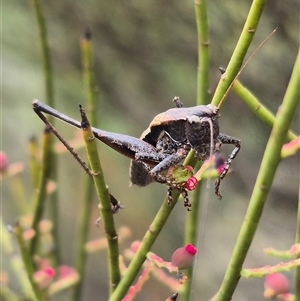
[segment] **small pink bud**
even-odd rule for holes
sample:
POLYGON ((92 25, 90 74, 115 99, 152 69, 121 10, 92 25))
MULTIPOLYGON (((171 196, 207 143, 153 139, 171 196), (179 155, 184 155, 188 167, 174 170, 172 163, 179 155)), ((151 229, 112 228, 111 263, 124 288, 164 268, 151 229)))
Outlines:
POLYGON ((44 289, 48 287, 52 281, 55 275, 55 270, 51 267, 47 267, 43 269, 41 269, 39 270, 34 273, 34 278, 35 280, 38 284, 41 289, 44 289))
POLYGON ((225 164, 224 164, 219 167, 217 169, 218 174, 220 174, 224 171, 225 167, 225 164))
POLYGON ((0 151, 0 173, 1 173, 5 172, 8 166, 8 160, 6 154, 2 151, 0 151))
POLYGON ((188 165, 186 165, 185 167, 186 171, 187 169, 188 171, 193 173, 193 167, 188 165))
POLYGON ((195 190, 198 184, 198 179, 197 181, 196 177, 193 176, 191 177, 187 180, 185 184, 185 188, 190 191, 194 190, 194 188, 195 190))
POLYGON ((55 275, 55 270, 51 267, 47 267, 49 268, 44 269, 44 273, 47 274, 48 277, 54 277, 55 275))
POLYGON ((264 297, 270 299, 275 297, 275 296, 289 292, 289 286, 288 279, 283 274, 279 273, 275 273, 273 274, 268 275, 265 277, 264 286, 265 290, 264 293, 264 297))
POLYGON ((192 265, 193 260, 194 256, 197 252, 197 250, 192 244, 188 244, 184 247, 178 248, 172 255, 171 261, 173 265, 178 267, 179 269, 183 269, 187 268, 192 265))

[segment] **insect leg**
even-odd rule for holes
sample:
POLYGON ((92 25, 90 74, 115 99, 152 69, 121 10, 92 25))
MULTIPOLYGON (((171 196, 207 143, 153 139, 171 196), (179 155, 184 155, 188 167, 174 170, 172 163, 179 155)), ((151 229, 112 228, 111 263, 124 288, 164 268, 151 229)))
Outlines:
MULTIPOLYGON (((191 211, 190 207, 192 206, 190 202, 189 201, 188 194, 186 190, 184 189, 180 189, 180 193, 181 193, 184 200, 184 207, 188 210, 186 211, 191 211)), ((168 205, 170 205, 173 200, 172 192, 174 188, 169 186, 168 185, 167 195, 168 201, 168 205)))
POLYGON ((74 126, 78 127, 82 127, 79 121, 74 120, 50 107, 36 100, 33 104, 33 108, 35 112, 47 126, 50 131, 57 137, 66 148, 73 156, 91 178, 93 177, 93 175, 91 171, 87 165, 81 158, 77 153, 67 142, 59 133, 55 128, 43 114, 42 112, 44 112, 60 119, 66 122, 71 121, 71 125, 77 124, 74 126))
POLYGON ((183 108, 184 106, 179 97, 177 96, 175 96, 173 100, 174 104, 175 104, 176 108, 183 108))
POLYGON ((169 155, 163 159, 163 160, 152 169, 150 173, 155 177, 157 174, 168 169, 169 168, 176 165, 184 159, 187 155, 189 150, 184 148, 180 148, 173 154, 169 155))
MULTIPOLYGON (((95 137, 110 147, 121 154, 132 159, 135 159, 135 154, 139 152, 152 153, 157 153, 154 147, 148 143, 140 139, 126 135, 106 131, 92 127, 93 132, 95 137)), ((81 128, 81 123, 78 121, 56 110, 41 102, 37 100, 33 102, 33 109, 40 118, 47 124, 47 120, 42 112, 50 115, 78 128, 81 128)))
MULTIPOLYGON (((155 152, 137 152, 135 157, 135 161, 132 162, 132 166, 136 170, 142 171, 140 167, 144 170, 143 173, 144 175, 146 170, 152 179, 160 183, 165 183, 170 186, 174 186, 173 189, 178 187, 173 185, 168 180, 166 176, 162 175, 161 173, 171 167, 176 165, 186 157, 188 150, 183 148, 179 148, 175 153, 171 154, 166 154, 155 152), (144 166, 136 166, 142 164, 144 166)), ((140 186, 144 186, 150 183, 150 182, 147 176, 147 181, 143 181, 142 179, 137 179, 135 174, 133 178, 133 175, 131 171, 131 177, 132 183, 140 186)))
POLYGON ((220 133, 218 137, 218 141, 219 140, 221 144, 231 144, 235 145, 235 147, 231 153, 228 158, 225 166, 222 172, 219 176, 215 183, 215 194, 221 199, 222 197, 220 193, 219 194, 219 189, 220 183, 226 175, 231 165, 233 159, 235 158, 239 151, 241 147, 241 142, 240 140, 225 134, 220 133))
POLYGON ((188 194, 187 192, 184 188, 181 192, 182 195, 184 200, 184 207, 188 210, 186 211, 191 211, 190 207, 192 206, 190 202, 189 203, 188 194))

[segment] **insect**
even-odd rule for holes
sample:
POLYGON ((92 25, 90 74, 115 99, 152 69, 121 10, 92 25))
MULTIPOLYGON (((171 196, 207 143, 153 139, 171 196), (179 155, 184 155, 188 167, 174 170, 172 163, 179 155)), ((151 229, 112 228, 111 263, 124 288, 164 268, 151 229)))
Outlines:
MULTIPOLYGON (((212 154, 219 150, 222 144, 233 144, 235 147, 229 156, 225 166, 215 183, 215 194, 221 199, 221 195, 219 191, 220 183, 227 173, 233 160, 239 151, 241 146, 241 141, 233 137, 223 134, 219 132, 218 117, 219 119, 218 108, 212 105, 201 105, 185 108, 179 98, 175 96, 174 101, 176 107, 168 110, 155 116, 149 126, 142 134, 140 138, 115 133, 93 128, 93 132, 96 138, 123 155, 131 158, 130 175, 132 184, 140 186, 145 186, 154 181, 168 185, 168 202, 172 202, 172 190, 179 190, 184 199, 184 205, 188 210, 191 205, 189 202, 187 192, 185 186, 171 179, 168 172, 172 168, 177 167, 186 157, 190 150, 194 150, 195 159, 204 161, 212 154)), ((42 112, 46 113, 62 120, 78 128, 82 127, 80 122, 73 119, 38 101, 33 102, 33 103, 33 109, 44 122, 48 124, 42 112)))

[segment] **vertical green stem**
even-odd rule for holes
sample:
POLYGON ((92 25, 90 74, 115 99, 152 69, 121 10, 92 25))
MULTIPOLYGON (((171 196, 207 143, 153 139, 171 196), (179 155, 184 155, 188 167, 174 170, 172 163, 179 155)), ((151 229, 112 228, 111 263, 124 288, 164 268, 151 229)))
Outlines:
MULTIPOLYGON (((44 70, 45 92, 46 103, 54 108, 54 99, 53 78, 50 52, 48 44, 47 31, 46 24, 41 7, 41 2, 38 0, 31 0, 32 2, 37 21, 41 46, 44 70)), ((51 137, 44 143, 48 143, 43 148, 49 150, 43 156, 43 166, 41 171, 39 185, 35 203, 38 204, 38 208, 39 214, 35 213, 33 229, 37 231, 37 226, 38 222, 37 217, 41 218, 45 207, 46 186, 49 179, 56 181, 57 177, 56 163, 53 145, 55 140, 51 137)), ((58 193, 56 189, 50 196, 51 212, 53 223, 55 225, 53 231, 55 244, 54 257, 57 262, 60 262, 59 241, 59 233, 58 222, 59 218, 58 201, 58 193)), ((50 118, 51 123, 54 124, 54 119, 50 118)), ((36 249, 31 247, 31 253, 36 249)))
MULTIPOLYGON (((31 0, 33 4, 34 10, 36 17, 38 26, 40 41, 41 42, 42 56, 44 68, 45 92, 46 99, 46 103, 50 106, 54 107, 54 98, 53 79, 52 72, 51 59, 50 52, 48 44, 47 31, 46 24, 41 7, 41 5, 40 0, 31 0)), ((53 122, 51 119, 51 123, 53 124, 53 122)))
MULTIPOLYGON (((199 217, 203 215, 200 214, 200 197, 202 186, 202 182, 203 181, 199 182, 197 187, 193 194, 193 198, 191 211, 186 213, 185 236, 185 245, 189 243, 193 244, 195 247, 197 244, 197 236, 200 222, 199 221, 199 217)), ((188 277, 188 281, 185 283, 181 297, 182 301, 186 301, 190 300, 190 296, 193 283, 193 274, 196 261, 193 266, 188 269, 184 274, 188 277)), ((198 248, 198 253, 201 252, 198 248)))
MULTIPOLYGON (((82 300, 81 296, 84 278, 84 273, 87 255, 85 248, 85 244, 87 240, 88 232, 89 218, 93 195, 94 195, 93 183, 90 178, 85 175, 84 184, 83 197, 80 199, 84 200, 84 203, 80 204, 81 208, 78 220, 78 230, 76 242, 75 262, 75 266, 80 276, 80 280, 74 288, 73 296, 73 300, 82 300)), ((87 101, 86 106, 88 110, 91 124, 96 127, 97 126, 96 119, 95 103, 96 99, 96 94, 93 65, 93 61, 91 37, 91 33, 88 28, 85 33, 84 37, 81 41, 81 52, 83 71, 83 77, 87 101)))
POLYGON ((257 178, 245 217, 233 251, 233 253, 219 291, 215 301, 226 301, 231 300, 234 291, 238 283, 243 263, 255 234, 262 211, 274 178, 276 170, 281 159, 281 149, 286 137, 286 135, 298 106, 299 106, 300 92, 299 86, 300 76, 300 52, 299 52, 287 90, 281 106, 278 111, 274 125, 268 142, 265 151, 257 178))
POLYGON ((48 176, 45 175, 50 175, 52 168, 51 161, 48 160, 51 152, 51 143, 48 142, 51 140, 51 132, 46 128, 43 135, 43 148, 42 168, 41 170, 37 194, 36 193, 36 198, 34 201, 34 212, 33 219, 31 227, 36 231, 36 234, 31 241, 30 248, 30 252, 32 257, 37 250, 39 236, 38 235, 38 224, 42 218, 45 206, 45 202, 47 195, 46 186, 48 182, 48 176))
POLYGON ((91 127, 83 109, 81 109, 82 125, 82 130, 83 136, 85 143, 89 161, 93 175, 94 182, 96 190, 100 205, 100 212, 105 231, 107 237, 108 247, 109 267, 110 293, 112 293, 118 284, 120 280, 119 254, 118 237, 115 227, 111 205, 110 199, 110 195, 106 186, 102 169, 100 161, 97 150, 96 142, 91 127))
POLYGON ((31 137, 29 141, 29 149, 30 167, 30 171, 32 186, 33 189, 36 189, 38 186, 39 176, 39 172, 40 166, 38 156, 39 149, 38 148, 38 143, 36 137, 31 137))
POLYGON ((196 20, 198 37, 198 57, 197 80, 197 105, 203 104, 207 104, 209 95, 209 30, 206 4, 206 0, 196 0, 195 3, 196 20))

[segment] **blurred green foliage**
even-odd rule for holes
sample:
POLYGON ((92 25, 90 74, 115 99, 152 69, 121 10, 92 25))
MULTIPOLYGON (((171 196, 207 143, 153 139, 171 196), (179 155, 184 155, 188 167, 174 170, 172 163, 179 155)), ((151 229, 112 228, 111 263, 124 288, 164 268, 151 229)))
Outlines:
MULTIPOLYGON (((79 116, 78 104, 84 102, 79 42, 86 27, 91 29, 95 60, 96 80, 99 94, 98 109, 98 127, 139 137, 155 115, 173 106, 171 100, 177 94, 186 106, 194 105, 196 97, 197 43, 194 6, 192 2, 176 1, 133 1, 119 2, 95 1, 67 1, 42 1, 42 7, 47 23, 54 74, 56 108, 73 117, 79 116)), ((232 93, 221 112, 220 124, 222 132, 240 138, 243 143, 242 150, 233 164, 235 172, 222 183, 223 201, 219 202, 211 191, 204 246, 202 251, 203 271, 199 271, 201 282, 201 300, 207 300, 217 289, 222 278, 255 178, 270 129, 253 115, 232 93)), ((29 136, 41 134, 43 126, 31 109, 31 101, 37 98, 43 101, 44 95, 43 77, 37 28, 33 12, 29 1, 3 1, 2 6, 2 86, 1 147, 8 155, 11 162, 19 161, 27 162, 29 136)), ((243 72, 240 80, 275 114, 283 97, 299 46, 299 2, 295 0, 268 2, 260 25, 251 48, 251 53, 274 28, 278 26, 278 31, 259 52, 243 72)), ((299 156, 283 161, 278 173, 261 226, 247 264, 265 263, 266 258, 261 258, 263 247, 287 248, 294 240, 295 209, 299 179, 299 156)), ((115 217, 117 224, 132 227, 133 239, 141 239, 165 195, 165 187, 155 184, 145 188, 128 188, 128 161, 104 146, 99 146, 107 182, 112 192, 127 208, 115 217)), ((250 5, 248 1, 209 1, 208 6, 211 57, 210 88, 212 92, 220 77, 218 66, 226 67, 239 35, 250 5)), ((77 195, 81 180, 86 176, 70 155, 61 154, 59 165, 60 193, 61 219, 60 228, 64 261, 68 264, 72 264, 76 217, 82 201, 77 195)), ((104 252, 99 255, 92 255, 88 263, 84 300, 106 300, 106 275, 105 256, 104 252)), ((185 211, 179 203, 154 249, 163 257, 171 256, 172 250, 182 245, 182 230, 185 211)), ((252 290, 263 286, 257 280, 242 280, 234 300, 262 300, 260 290, 252 290)), ((3 184, 3 218, 6 223, 11 223, 18 215, 17 206, 14 202, 10 191, 3 184)), ((145 286, 145 292, 139 300, 161 300, 168 295, 168 288, 158 287, 154 280, 145 286)), ((91 223, 91 237, 103 236, 103 229, 96 229, 93 225, 98 213, 95 200, 95 208, 91 223)), ((69 140, 74 136, 75 130, 63 125, 56 125, 69 140)), ((22 178, 26 186, 26 196, 30 198, 30 184, 27 165, 22 178)), ((299 114, 297 114, 292 129, 299 132, 299 114)), ((63 300, 61 295, 57 300, 63 300)))

